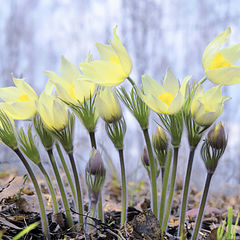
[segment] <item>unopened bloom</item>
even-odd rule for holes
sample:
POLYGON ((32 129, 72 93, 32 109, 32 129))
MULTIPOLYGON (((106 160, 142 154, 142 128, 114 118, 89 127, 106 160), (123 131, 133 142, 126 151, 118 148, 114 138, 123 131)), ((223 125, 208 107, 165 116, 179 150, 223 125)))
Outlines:
POLYGON ((201 126, 210 126, 219 116, 222 112, 223 110, 224 102, 230 99, 229 97, 222 96, 222 86, 220 85, 217 86, 209 89, 205 92, 203 92, 203 87, 201 84, 197 89, 193 97, 191 107, 191 113, 196 123, 200 125, 201 126))
POLYGON ((97 94, 95 102, 96 109, 101 118, 108 123, 112 123, 118 120, 122 117, 122 112, 120 104, 115 92, 112 92, 111 89, 112 88, 106 87, 97 94))
POLYGON ((59 99, 54 95, 51 95, 51 87, 48 86, 50 85, 49 81, 45 89, 42 93, 39 98, 39 100, 36 105, 37 105, 37 109, 45 126, 50 130, 55 130, 60 131, 65 128, 68 124, 68 116, 66 110, 67 110, 67 106, 59 99))
POLYGON ((114 41, 110 41, 110 45, 103 44, 99 43, 95 43, 100 56, 101 60, 96 60, 88 63, 84 62, 79 64, 80 68, 83 73, 83 79, 88 80, 103 86, 114 86, 119 84, 127 78, 131 72, 132 68, 132 63, 127 51, 125 49, 116 33, 117 26, 113 29, 114 41))
POLYGON ((160 126, 159 125, 156 129, 155 133, 153 133, 152 138, 152 140, 154 148, 158 149, 159 150, 167 150, 168 146, 168 138, 166 134, 160 126))
POLYGON ((213 174, 218 164, 218 162, 221 157, 224 153, 227 145, 227 140, 223 124, 220 122, 211 129, 208 134, 205 141, 204 142, 201 149, 201 155, 206 167, 208 171, 208 172, 213 174))
POLYGON ((207 138, 209 143, 212 147, 217 149, 224 148, 225 148, 226 144, 227 144, 227 140, 224 128, 224 124, 220 122, 218 124, 213 126, 213 127, 208 133, 207 138))
POLYGON ((6 103, 1 103, 1 107, 8 115, 14 119, 25 120, 31 118, 36 112, 36 108, 35 103, 38 99, 38 97, 34 90, 32 89, 30 85, 25 82, 24 79, 18 79, 13 77, 13 81, 16 87, 12 87, 0 88, 0 98, 6 103))
POLYGON ((150 163, 148 153, 146 146, 145 145, 144 150, 141 157, 143 164, 148 167, 150 166, 150 163))
POLYGON ((170 68, 168 68, 165 76, 163 81, 163 85, 160 84, 148 75, 142 75, 143 94, 140 90, 138 92, 144 102, 153 110, 158 113, 163 114, 174 114, 180 111, 185 101, 186 86, 191 76, 187 76, 183 81, 181 87, 180 84, 173 73, 170 68))
MULTIPOLYGON (((97 86, 93 83, 88 81, 82 80, 81 79, 82 74, 80 72, 75 65, 74 65, 70 62, 64 57, 62 55, 61 62, 61 68, 60 66, 61 77, 56 74, 55 72, 49 71, 45 71, 45 73, 50 79, 50 80, 54 85, 60 98, 67 103, 70 103, 76 105, 80 104, 89 99, 94 94, 96 87, 97 86)), ((89 59, 85 61, 90 61, 89 59)), ((89 55, 88 58, 90 57, 89 55)))
POLYGON ((202 61, 205 73, 209 80, 217 84, 223 84, 228 85, 233 84, 240 83, 240 66, 236 64, 240 57, 240 44, 231 45, 225 48, 221 49, 222 45, 226 42, 231 33, 230 27, 228 27, 225 32, 218 35, 213 41, 209 43, 205 50, 203 54, 202 61))

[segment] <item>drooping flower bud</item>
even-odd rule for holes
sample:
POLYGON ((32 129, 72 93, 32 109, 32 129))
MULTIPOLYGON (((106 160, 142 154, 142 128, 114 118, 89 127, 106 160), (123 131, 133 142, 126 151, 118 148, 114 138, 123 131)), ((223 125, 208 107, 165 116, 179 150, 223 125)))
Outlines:
POLYGON ((207 137, 209 142, 212 147, 218 149, 225 148, 225 147, 227 143, 227 139, 225 134, 224 125, 224 124, 220 122, 212 128, 211 129, 208 133, 207 137))
POLYGON ((148 167, 150 166, 150 163, 148 153, 146 146, 145 146, 141 157, 143 164, 148 167))

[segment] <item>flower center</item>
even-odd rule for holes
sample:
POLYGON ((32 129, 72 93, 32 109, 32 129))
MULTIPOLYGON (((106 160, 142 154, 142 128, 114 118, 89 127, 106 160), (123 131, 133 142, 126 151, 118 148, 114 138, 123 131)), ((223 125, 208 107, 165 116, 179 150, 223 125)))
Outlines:
POLYGON ((118 64, 120 64, 120 59, 116 56, 112 56, 108 59, 112 62, 118 64))
POLYGON ((171 93, 165 92, 163 93, 158 96, 158 98, 169 106, 173 100, 174 98, 174 97, 171 93))
POLYGON ((211 64, 208 69, 210 70, 214 69, 218 69, 224 67, 228 67, 232 66, 231 62, 226 58, 224 57, 223 53, 220 53, 216 54, 211 64))
POLYGON ((30 101, 30 99, 28 95, 27 94, 23 94, 16 100, 20 102, 26 101, 30 101))
POLYGON ((76 97, 74 90, 75 86, 72 84, 71 84, 69 89, 70 93, 73 98, 77 98, 76 97))

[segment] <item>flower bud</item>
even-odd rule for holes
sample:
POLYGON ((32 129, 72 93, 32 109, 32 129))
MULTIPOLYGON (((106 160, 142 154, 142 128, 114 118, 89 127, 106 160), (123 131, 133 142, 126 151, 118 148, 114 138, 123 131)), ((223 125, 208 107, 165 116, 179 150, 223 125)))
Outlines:
POLYGON ((148 153, 146 146, 145 146, 141 157, 143 164, 147 166, 150 166, 150 163, 148 153))
POLYGON ((156 133, 153 133, 152 137, 153 145, 154 149, 162 150, 166 150, 168 146, 168 138, 166 134, 160 126, 158 126, 155 132, 156 133))
POLYGON ((91 202, 91 204, 97 204, 102 188, 104 184, 106 172, 100 153, 94 148, 93 148, 90 154, 90 158, 86 166, 85 171, 85 179, 88 190, 89 198, 91 202))
POLYGON ((111 88, 105 88, 97 94, 95 102, 96 109, 98 113, 104 121, 108 123, 112 123, 121 119, 122 115, 122 112, 120 104, 118 99, 116 93, 111 91, 111 88))
POLYGON ((106 170, 103 163, 102 158, 99 152, 94 148, 93 148, 90 154, 90 158, 86 166, 86 170, 89 174, 94 175, 105 176, 106 172, 106 170))
POLYGON ((224 128, 224 124, 220 122, 218 124, 213 126, 213 127, 208 133, 207 138, 209 142, 209 143, 213 148, 218 149, 225 148, 227 143, 227 141, 224 128))

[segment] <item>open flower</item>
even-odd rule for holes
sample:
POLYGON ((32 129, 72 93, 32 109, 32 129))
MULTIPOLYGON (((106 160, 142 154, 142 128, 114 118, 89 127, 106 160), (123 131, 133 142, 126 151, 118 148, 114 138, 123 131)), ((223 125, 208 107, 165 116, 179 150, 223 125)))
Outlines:
POLYGON ((174 114, 180 111, 185 101, 186 86, 188 82, 191 77, 187 76, 183 81, 181 87, 180 84, 173 73, 170 68, 168 68, 162 85, 157 82, 152 78, 148 75, 142 75, 143 94, 140 90, 138 92, 144 102, 153 110, 158 113, 163 114, 174 114))
POLYGON ((95 102, 96 109, 101 118, 108 123, 112 123, 119 120, 122 116, 122 112, 120 104, 116 95, 115 92, 111 92, 111 88, 107 87, 105 88, 97 94, 95 102))
POLYGON ((45 89, 41 94, 37 103, 37 108, 38 112, 40 115, 42 120, 46 127, 50 130, 55 130, 60 131, 65 128, 68 124, 68 116, 66 110, 67 110, 67 106, 60 100, 54 95, 51 95, 52 89, 53 87, 50 82, 48 82, 45 89))
POLYGON ((95 43, 100 56, 101 60, 96 60, 88 63, 84 62, 79 64, 80 68, 83 73, 82 79, 92 81, 99 84, 103 86, 114 86, 119 84, 125 80, 129 75, 132 69, 132 63, 130 58, 125 48, 122 44, 119 38, 116 33, 117 26, 113 29, 114 41, 110 41, 110 45, 103 44, 99 43, 95 43))
MULTIPOLYGON (((64 57, 62 55, 61 61, 61 65, 60 69, 61 75, 62 77, 58 76, 55 72, 49 71, 45 71, 45 73, 50 79, 50 80, 54 85, 60 98, 64 101, 68 103, 70 103, 76 105, 83 103, 84 101, 89 99, 94 94, 96 87, 94 83, 79 79, 81 78, 81 74, 77 67, 75 66, 64 57)), ((88 59, 85 61, 90 61, 90 57, 88 55, 88 59)))
POLYGON ((218 35, 213 41, 209 43, 205 50, 203 54, 202 61, 205 73, 209 80, 217 84, 223 84, 228 85, 233 84, 240 83, 240 66, 235 65, 240 57, 240 44, 229 46, 225 48, 221 49, 222 45, 226 42, 231 33, 231 29, 228 27, 225 32, 218 35))
POLYGON ((32 89, 30 85, 25 82, 24 79, 18 79, 13 77, 13 81, 16 87, 12 87, 0 88, 0 98, 6 103, 1 103, 1 109, 5 111, 10 117, 14 119, 25 120, 31 118, 36 112, 36 110, 35 101, 38 100, 38 97, 34 90, 32 89))
POLYGON ((222 112, 223 110, 224 102, 230 99, 229 97, 222 96, 222 85, 219 85, 215 87, 209 89, 205 92, 203 92, 203 87, 201 84, 197 89, 194 96, 193 97, 191 107, 191 113, 194 119, 199 125, 204 126, 210 126, 218 117, 222 112))

